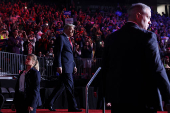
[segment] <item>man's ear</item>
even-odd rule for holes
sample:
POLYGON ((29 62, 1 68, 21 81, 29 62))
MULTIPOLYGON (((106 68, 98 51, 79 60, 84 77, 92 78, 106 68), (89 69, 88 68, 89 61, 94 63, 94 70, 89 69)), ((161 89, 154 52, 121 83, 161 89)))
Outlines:
POLYGON ((141 15, 141 13, 137 12, 136 15, 136 19, 139 19, 141 15))

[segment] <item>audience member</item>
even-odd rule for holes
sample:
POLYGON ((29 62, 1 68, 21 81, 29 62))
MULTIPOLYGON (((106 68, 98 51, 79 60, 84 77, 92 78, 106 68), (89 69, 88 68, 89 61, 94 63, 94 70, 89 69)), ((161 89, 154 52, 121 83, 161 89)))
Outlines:
POLYGON ((85 45, 82 49, 82 56, 83 60, 82 58, 83 62, 83 71, 85 72, 82 72, 86 75, 84 76, 87 77, 91 76, 91 72, 92 62, 92 49, 90 44, 88 40, 85 42, 85 45), (88 72, 87 70, 88 68, 88 72))
POLYGON ((20 54, 21 43, 21 39, 22 38, 18 37, 18 30, 14 29, 13 32, 13 36, 9 37, 8 44, 8 51, 12 53, 15 53, 20 54))
POLYGON ((24 54, 26 55, 31 54, 35 54, 35 48, 34 35, 32 35, 32 34, 28 36, 28 40, 24 42, 23 46, 24 48, 24 54))
POLYGON ((45 55, 47 51, 47 49, 49 42, 47 38, 47 35, 43 34, 42 35, 40 40, 39 38, 39 43, 38 50, 42 52, 42 54, 44 54, 45 55))

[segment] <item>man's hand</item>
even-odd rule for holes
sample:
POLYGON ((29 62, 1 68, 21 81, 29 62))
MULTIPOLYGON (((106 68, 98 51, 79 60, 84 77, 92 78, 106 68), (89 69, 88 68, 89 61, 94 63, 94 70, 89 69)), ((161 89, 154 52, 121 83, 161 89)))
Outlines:
POLYGON ((111 103, 109 102, 110 103, 106 103, 107 108, 108 107, 111 107, 111 103))
POLYGON ((28 106, 28 111, 33 111, 33 107, 28 106))
POLYGON ((62 67, 57 67, 57 72, 60 74, 62 74, 62 67))
POLYGON ((77 73, 77 69, 78 68, 74 67, 74 74, 77 73))

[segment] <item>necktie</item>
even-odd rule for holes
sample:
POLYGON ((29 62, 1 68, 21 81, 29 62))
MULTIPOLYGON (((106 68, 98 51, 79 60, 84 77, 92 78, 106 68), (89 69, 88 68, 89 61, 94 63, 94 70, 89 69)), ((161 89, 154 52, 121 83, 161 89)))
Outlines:
POLYGON ((72 47, 72 51, 73 49, 73 45, 70 37, 69 40, 69 41, 72 47))

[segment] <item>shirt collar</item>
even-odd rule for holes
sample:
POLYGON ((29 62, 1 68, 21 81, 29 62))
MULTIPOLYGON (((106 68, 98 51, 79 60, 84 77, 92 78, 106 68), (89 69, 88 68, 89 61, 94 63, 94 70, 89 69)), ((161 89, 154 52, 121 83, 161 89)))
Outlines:
POLYGON ((67 33, 64 33, 68 39, 70 38, 65 34, 67 33))
POLYGON ((138 25, 136 22, 132 21, 126 21, 129 22, 133 23, 137 25, 138 25))

